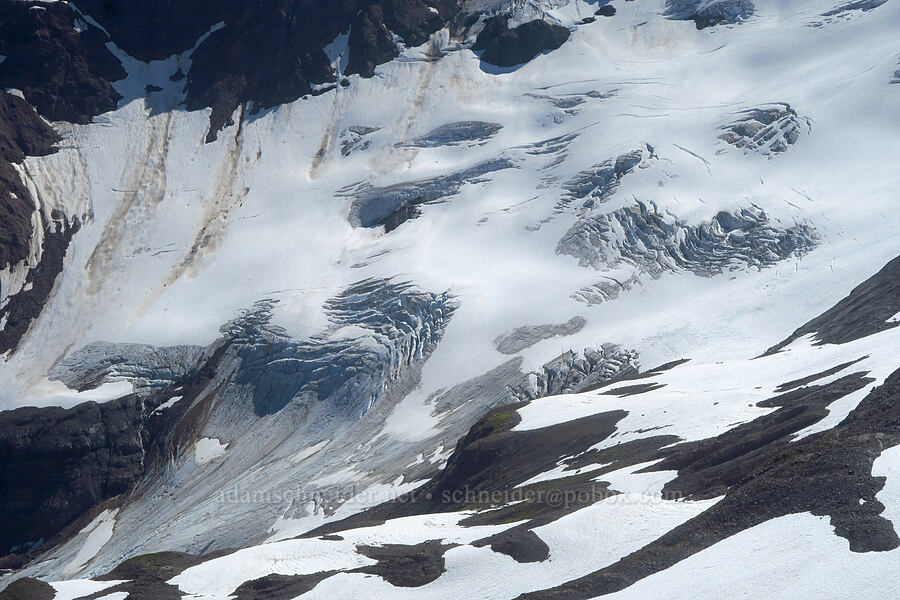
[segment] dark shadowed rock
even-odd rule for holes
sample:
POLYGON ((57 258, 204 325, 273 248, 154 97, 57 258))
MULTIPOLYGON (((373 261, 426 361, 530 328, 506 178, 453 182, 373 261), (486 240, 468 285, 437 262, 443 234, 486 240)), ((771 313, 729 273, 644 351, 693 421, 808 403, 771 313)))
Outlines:
POLYGON ((776 393, 784 393, 809 384, 815 381, 828 377, 846 369, 870 356, 866 356, 856 360, 844 363, 818 373, 784 383, 779 385, 776 389, 776 393))
POLYGON ((0 65, 0 87, 15 88, 22 91, 29 103, 33 104, 41 115, 53 120, 87 123, 96 115, 115 109, 120 97, 109 82, 125 78, 126 73, 120 62, 110 52, 105 45, 109 38, 99 29, 80 19, 68 4, 61 2, 49 3, 29 2, 3 2, 0 6, 0 54, 7 57, 0 65))
POLYGON ((187 76, 187 106, 190 111, 212 106, 211 126, 207 141, 213 140, 221 128, 231 123, 231 115, 238 107, 245 106, 251 112, 289 102, 315 92, 317 84, 337 83, 331 62, 322 49, 349 30, 347 72, 372 77, 375 66, 393 60, 399 52, 390 34, 395 32, 411 47, 426 42, 429 35, 443 26, 456 9, 446 0, 388 0, 375 4, 358 0, 327 2, 320 0, 275 0, 261 4, 254 10, 246 10, 244 3, 235 3, 223 18, 225 26, 208 37, 192 55, 193 64, 187 76))
POLYGON ((125 580, 124 582, 80 598, 78 600, 96 600, 118 592, 125 592, 130 600, 180 600, 182 594, 176 586, 166 582, 187 569, 207 560, 220 556, 226 552, 215 553, 202 558, 195 555, 179 552, 160 552, 158 553, 136 556, 121 563, 110 572, 95 578, 100 581, 114 581, 125 580))
POLYGON ((785 340, 767 350, 766 355, 774 354, 799 338, 807 335, 814 334, 819 344, 838 344, 850 342, 900 325, 900 321, 891 321, 892 317, 900 313, 900 257, 892 260, 876 274, 852 290, 849 295, 829 310, 799 328, 785 340))
POLYGON ((6 319, 5 325, 0 332, 0 355, 16 349, 31 324, 40 314, 55 284, 57 278, 62 271, 65 257, 72 238, 80 230, 80 222, 76 219, 70 224, 64 220, 58 221, 54 220, 44 221, 44 235, 40 262, 33 268, 29 270, 26 279, 26 285, 18 292, 9 298, 7 304, 0 309, 0 321, 6 319))
POLYGON ((357 14, 351 27, 348 42, 350 53, 345 74, 358 74, 364 77, 373 77, 376 66, 389 61, 399 55, 399 51, 390 32, 384 22, 383 8, 379 3, 367 7, 357 14))
MULTIPOLYGON (((682 486, 687 491, 705 489, 712 496, 716 486, 727 494, 717 504, 637 551, 603 569, 551 589, 521 595, 520 599, 586 599, 619 591, 741 531, 782 516, 806 512, 829 517, 836 534, 847 539, 853 552, 890 551, 900 546, 900 540, 891 522, 880 515, 884 507, 875 496, 885 484, 885 477, 872 477, 872 464, 883 450, 900 444, 900 371, 896 371, 879 387, 872 391, 837 427, 788 444, 789 435, 805 421, 790 415, 818 412, 821 419, 823 407, 866 380, 859 375, 848 376, 834 385, 808 389, 806 398, 793 394, 790 405, 740 428, 699 444, 717 446, 724 454, 711 447, 702 449, 693 444, 683 445, 690 450, 677 461, 692 456, 679 472, 679 478, 666 485, 669 491, 682 486), (700 473, 688 465, 694 462, 743 464, 742 469, 721 470, 697 487, 681 474, 700 473), (762 435, 750 446, 737 441, 752 432, 762 435)), ((675 464, 667 459, 653 469, 672 468, 675 464)), ((785 404, 784 396, 771 402, 785 404)))
POLYGON ((291 600, 311 590, 323 580, 337 573, 337 571, 329 571, 305 575, 287 575, 273 574, 241 584, 231 595, 237 600, 291 600))
POLYGON ((526 563, 541 562, 549 558, 550 548, 539 536, 526 526, 517 526, 484 539, 475 541, 472 545, 476 547, 490 547, 493 551, 509 556, 520 563, 526 563))
POLYGON ((0 462, 4 467, 0 472, 0 552, 6 553, 13 547, 51 536, 82 513, 103 501, 127 491, 142 473, 144 455, 141 436, 140 400, 130 396, 103 404, 88 402, 70 409, 54 408, 22 408, 0 413, 0 462))
POLYGON ((499 15, 487 20, 484 28, 477 37, 472 49, 476 51, 482 51, 481 61, 500 67, 511 67, 529 62, 542 52, 555 50, 568 40, 570 33, 567 28, 540 20, 529 21, 511 29, 508 27, 509 15, 499 15))
POLYGON ((47 583, 36 579, 26 577, 14 581, 2 591, 0 591, 0 600, 53 600, 56 594, 55 589, 47 583))
POLYGON ((414 545, 391 544, 382 546, 357 546, 357 552, 377 561, 377 564, 358 568, 355 572, 374 574, 381 577, 392 585, 400 587, 419 587, 435 581, 445 570, 444 553, 455 545, 443 545, 437 539, 414 545))
POLYGON ((55 152, 54 144, 60 139, 55 131, 40 118, 26 101, 19 97, 0 91, 0 269, 5 269, 27 258, 33 231, 32 216, 36 209, 34 200, 11 163, 20 163, 28 156, 43 156, 55 152))

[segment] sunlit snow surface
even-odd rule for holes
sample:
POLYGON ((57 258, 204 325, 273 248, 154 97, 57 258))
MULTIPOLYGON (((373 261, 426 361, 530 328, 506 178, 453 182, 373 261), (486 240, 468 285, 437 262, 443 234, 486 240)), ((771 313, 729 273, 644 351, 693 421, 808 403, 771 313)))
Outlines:
MULTIPOLYGON (((203 477, 203 493, 241 477, 284 482, 294 465, 314 465, 319 485, 366 483, 368 495, 335 514, 271 519, 259 525, 272 541, 188 570, 173 582, 197 599, 225 598, 241 582, 271 573, 296 574, 358 567, 370 560, 354 552, 354 544, 416 543, 437 539, 463 544, 446 552, 446 573, 424 588, 398 588, 370 575, 343 573, 325 580, 303 598, 506 598, 563 583, 612 563, 708 508, 713 502, 668 502, 657 497, 670 473, 634 474, 640 465, 602 477, 634 502, 611 498, 534 531, 550 546, 550 560, 529 565, 467 542, 489 534, 458 526, 459 514, 410 518, 341 534, 346 541, 285 539, 419 485, 401 478, 368 478, 366 445, 392 440, 438 465, 457 440, 439 438, 441 424, 429 401, 435 393, 484 374, 511 359, 496 350, 493 340, 525 325, 563 323, 580 316, 587 324, 572 335, 541 340, 519 353, 526 374, 565 351, 614 343, 639 351, 643 368, 687 357, 691 361, 648 380, 666 386, 626 399, 592 392, 541 399, 521 409, 520 431, 620 408, 630 412, 606 445, 662 433, 693 440, 714 436, 772 410, 755 407, 779 385, 868 355, 855 369, 870 371, 876 382, 831 406, 831 415, 802 435, 833 426, 897 366, 898 328, 840 346, 815 346, 803 338, 778 355, 755 358, 900 254, 898 191, 900 187, 900 90, 889 84, 897 65, 900 3, 811 27, 837 2, 758 0, 753 17, 740 24, 696 30, 694 22, 663 19, 663 1, 616 2, 617 16, 578 27, 563 47, 507 74, 488 74, 466 49, 427 62, 421 47, 378 69, 376 78, 245 118, 205 145, 207 114, 170 110, 180 98, 167 78, 184 58, 145 66, 129 61, 122 107, 87 126, 59 125, 64 137, 59 154, 27 160, 27 180, 47 207, 90 218, 75 238, 53 297, 19 349, 0 369, 0 406, 71 404, 87 399, 46 376, 66 352, 93 342, 207 345, 219 336, 219 327, 262 298, 276 300, 273 323, 301 341, 328 328, 325 302, 356 281, 395 277, 435 294, 448 290, 459 303, 415 390, 393 406, 354 445, 354 464, 342 459, 336 444, 310 439, 308 447, 271 449, 274 461, 245 476, 240 442, 210 430, 192 465, 151 501, 159 508, 203 477), (595 269, 557 251, 558 243, 580 218, 610 214, 641 202, 670 223, 699 226, 721 213, 756 207, 778 228, 807 227, 816 232, 816 247, 759 269, 738 260, 721 274, 703 278, 686 269, 664 270, 657 279, 627 261, 595 269), (393 231, 353 226, 348 218, 359 191, 440 178, 499 158, 513 166, 481 174, 393 231), (744 110, 786 102, 809 126, 784 152, 764 154, 730 145, 718 137, 744 110), (563 202, 576 175, 639 148, 642 163, 620 179, 614 193, 592 207, 563 202), (450 122, 479 121, 503 126, 488 138, 446 146, 407 144, 450 122), (616 298, 590 305, 577 299, 578 292, 609 279, 634 282, 616 298), (166 88, 149 106, 136 93, 149 81, 166 88), (350 128, 379 128, 354 139, 350 128)), ((777 519, 743 532, 619 593, 615 598, 718 597, 739 590, 745 597, 840 598, 891 572, 900 552, 853 554, 820 518, 804 514, 777 519)), ((79 534, 43 567, 56 578, 97 575, 131 554, 190 547, 227 510, 205 499, 164 528, 152 525, 153 540, 98 538, 105 524, 79 534), (62 573, 85 557, 93 560, 78 573, 62 573)), ((899 455, 889 450, 875 464, 889 482, 879 495, 889 518, 900 519, 899 455)), ((597 4, 556 2, 551 14, 568 26, 593 13, 597 4)), ((93 593, 110 583, 57 583, 58 599, 93 593)), ((451 49, 445 34, 437 34, 434 44, 451 49)), ((114 525, 129 527, 127 508, 114 525)), ((152 523, 152 510, 131 512, 152 523)))

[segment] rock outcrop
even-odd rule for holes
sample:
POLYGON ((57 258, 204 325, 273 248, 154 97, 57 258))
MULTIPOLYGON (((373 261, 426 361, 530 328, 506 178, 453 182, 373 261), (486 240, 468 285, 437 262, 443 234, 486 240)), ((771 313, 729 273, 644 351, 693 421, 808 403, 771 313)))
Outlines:
POLYGON ((512 28, 509 27, 510 15, 498 15, 487 20, 472 47, 474 51, 481 52, 480 57, 483 62, 500 67, 512 67, 529 62, 542 52, 556 50, 568 40, 570 33, 567 28, 540 20, 529 21, 512 28))

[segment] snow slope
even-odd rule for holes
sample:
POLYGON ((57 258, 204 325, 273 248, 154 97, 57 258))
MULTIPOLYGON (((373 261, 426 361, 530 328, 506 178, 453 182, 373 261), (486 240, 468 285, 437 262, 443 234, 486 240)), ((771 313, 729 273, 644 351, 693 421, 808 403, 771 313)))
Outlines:
MULTIPOLYGON (((162 416, 210 401, 192 453, 175 453, 99 524, 86 528, 22 573, 52 581, 95 577, 133 556, 168 550, 197 553, 249 546, 186 570, 170 582, 192 598, 225 598, 246 581, 273 574, 300 575, 336 571, 301 597, 510 598, 567 583, 616 562, 715 505, 717 498, 670 500, 661 489, 675 472, 635 474, 644 462, 597 476, 619 493, 533 529, 550 551, 547 560, 524 564, 474 541, 505 531, 458 524, 470 511, 410 516, 338 533, 343 539, 289 539, 422 487, 445 464, 457 442, 488 409, 536 394, 543 368, 560 355, 613 344, 636 353, 643 370, 684 358, 689 362, 640 380, 657 386, 628 396, 596 390, 543 396, 518 409, 514 433, 534 431, 619 409, 628 412, 595 450, 666 434, 692 442, 718 436, 775 411, 756 404, 774 396, 779 385, 861 358, 852 368, 814 383, 824 386, 855 370, 873 379, 829 406, 829 415, 800 432, 797 440, 833 428, 896 369, 897 328, 841 345, 815 345, 805 337, 773 356, 759 356, 900 254, 898 205, 900 89, 889 84, 897 67, 900 3, 824 16, 836 6, 829 0, 754 0, 752 15, 737 24, 698 29, 693 21, 667 18, 664 0, 615 1, 616 16, 579 24, 598 4, 576 1, 514 3, 520 16, 537 12, 574 29, 568 43, 517 68, 498 73, 443 30, 376 71, 376 77, 252 115, 238 110, 215 142, 205 143, 209 113, 183 111, 181 87, 169 79, 190 55, 144 64, 118 51, 130 75, 116 85, 125 99, 90 125, 54 124, 64 137, 57 155, 27 158, 21 175, 43 206, 83 219, 51 297, 17 350, 0 365, 0 407, 61 406, 114 398, 133 388, 162 416), (278 411, 260 411, 256 400, 281 392, 267 383, 296 376, 280 349, 322 348, 360 372, 385 373, 327 396, 319 367, 308 377, 320 387, 290 396, 278 411), (372 573, 350 571, 380 562, 359 553, 357 545, 420 544, 434 540, 447 544, 441 576, 420 587, 399 587, 372 573), (359 306, 356 321, 334 307, 374 281, 404 286, 404 320, 389 308, 359 306), (214 355, 222 339, 234 340, 207 388, 195 397, 164 387, 214 355), (788 106, 754 144, 729 137, 752 111, 788 106), (497 339, 545 324, 554 334, 536 334, 512 353, 498 351, 497 339), (93 370, 98 342, 110 353, 87 392, 77 374, 93 370), (359 214, 386 214, 396 228, 369 225, 359 214), (249 365, 270 370, 248 384, 236 375, 249 365), (265 494, 265 500, 240 500, 246 492, 265 494), (163 90, 144 99, 147 83, 163 90)), ((898 551, 855 553, 819 517, 800 512, 758 524, 640 581, 613 597, 722 595, 828 597, 865 589, 867 575, 887 572, 898 551)), ((888 482, 878 496, 889 519, 900 503, 889 449, 875 463, 888 482)), ((551 482, 569 474, 561 464, 516 484, 551 482)), ((891 578, 870 597, 893 598, 891 578)))

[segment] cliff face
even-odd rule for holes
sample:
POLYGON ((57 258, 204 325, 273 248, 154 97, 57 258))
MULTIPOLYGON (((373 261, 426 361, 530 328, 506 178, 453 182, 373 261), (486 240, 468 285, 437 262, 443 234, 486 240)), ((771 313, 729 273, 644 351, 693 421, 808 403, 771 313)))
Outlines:
POLYGON ((0 463, 4 467, 0 473, 0 548, 7 552, 13 549, 22 550, 49 538, 84 512, 103 501, 127 491, 143 473, 143 404, 132 395, 121 399, 101 404, 90 402, 69 409, 55 408, 22 408, 0 413, 0 463))

